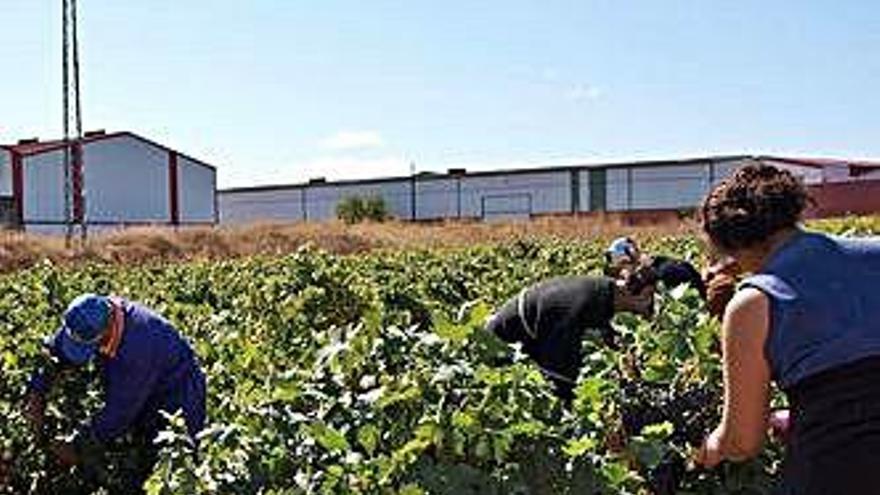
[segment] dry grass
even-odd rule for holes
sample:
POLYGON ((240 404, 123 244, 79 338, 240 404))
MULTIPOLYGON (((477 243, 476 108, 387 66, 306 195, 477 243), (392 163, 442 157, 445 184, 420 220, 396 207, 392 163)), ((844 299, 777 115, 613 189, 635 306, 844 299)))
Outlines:
POLYGON ((661 223, 639 224, 625 223, 614 217, 550 217, 527 221, 499 223, 453 222, 418 224, 396 222, 347 226, 337 222, 298 224, 255 224, 243 226, 186 228, 175 231, 169 228, 134 228, 92 236, 85 245, 66 249, 63 238, 15 233, 7 233, 0 237, 0 272, 9 272, 29 267, 46 259, 62 264, 90 262, 134 264, 205 259, 219 259, 257 255, 275 255, 288 253, 308 243, 328 251, 341 254, 354 254, 380 249, 392 249, 452 247, 507 242, 519 239, 551 236, 566 239, 597 239, 637 232, 641 235, 691 233, 695 227, 692 222, 668 221, 661 223))

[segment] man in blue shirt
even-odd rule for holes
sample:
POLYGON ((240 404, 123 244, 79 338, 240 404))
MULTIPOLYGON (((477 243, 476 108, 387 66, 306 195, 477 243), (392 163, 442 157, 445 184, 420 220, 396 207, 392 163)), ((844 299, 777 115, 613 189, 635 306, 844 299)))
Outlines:
MULTIPOLYGON (((38 428, 43 424, 46 397, 58 372, 80 368, 96 358, 105 389, 105 405, 88 423, 72 442, 55 446, 54 451, 62 463, 76 466, 83 462, 82 453, 87 450, 92 451, 127 433, 131 433, 145 446, 153 446, 154 437, 165 427, 166 422, 160 412, 182 412, 192 439, 205 425, 205 378, 190 345, 167 320, 144 306, 121 298, 87 294, 75 298, 65 311, 61 328, 45 341, 45 345, 54 358, 52 365, 35 373, 30 382, 27 403, 29 417, 38 428)), ((148 462, 140 479, 131 481, 139 487, 152 472, 152 462, 148 462)))

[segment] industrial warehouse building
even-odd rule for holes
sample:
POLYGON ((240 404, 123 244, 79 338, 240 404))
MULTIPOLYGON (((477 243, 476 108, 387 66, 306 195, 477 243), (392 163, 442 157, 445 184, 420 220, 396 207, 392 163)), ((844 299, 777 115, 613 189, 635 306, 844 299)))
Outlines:
MULTIPOLYGON (((72 171, 73 198, 70 212, 73 219, 84 222, 90 228, 142 225, 179 225, 212 224, 216 222, 216 169, 210 165, 130 132, 106 133, 100 131, 87 134, 82 140, 68 147, 71 153, 79 153, 81 166, 72 171)), ((43 142, 35 140, 24 140, 15 145, 0 147, 0 219, 6 226, 34 232, 63 233, 66 224, 64 175, 65 145, 61 141, 43 142)))
POLYGON ((683 210, 694 208, 711 187, 746 163, 758 160, 788 169, 805 180, 818 204, 811 211, 812 216, 880 212, 880 163, 798 159, 763 156, 728 156, 688 160, 660 161, 467 173, 460 169, 451 169, 446 174, 425 173, 413 176, 354 181, 331 182, 314 180, 306 184, 237 188, 220 191, 218 197, 221 223, 264 221, 320 221, 334 218, 337 204, 347 196, 381 196, 393 217, 406 220, 526 218, 543 215, 611 213, 629 215, 676 215, 683 210))

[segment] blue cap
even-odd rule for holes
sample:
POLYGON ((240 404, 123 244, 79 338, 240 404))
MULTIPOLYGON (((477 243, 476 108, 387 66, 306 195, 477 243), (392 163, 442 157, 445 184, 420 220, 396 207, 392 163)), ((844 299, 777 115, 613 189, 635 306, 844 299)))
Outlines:
POLYGON ((632 259, 637 251, 635 244, 630 238, 624 237, 613 240, 606 251, 607 256, 613 261, 622 258, 627 258, 632 259))
POLYGON ((93 358, 96 353, 108 323, 112 306, 107 297, 91 294, 80 295, 70 303, 64 314, 62 327, 51 337, 47 343, 58 351, 69 362, 77 365, 86 363, 93 358))

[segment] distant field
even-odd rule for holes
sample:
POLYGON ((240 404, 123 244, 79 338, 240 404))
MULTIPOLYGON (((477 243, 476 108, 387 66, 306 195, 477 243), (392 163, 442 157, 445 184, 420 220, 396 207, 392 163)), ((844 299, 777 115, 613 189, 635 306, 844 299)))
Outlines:
MULTIPOLYGON (((418 224, 395 222, 349 226, 336 222, 300 224, 269 223, 230 227, 184 229, 177 231, 166 228, 137 228, 91 237, 85 245, 67 249, 62 238, 14 233, 0 237, 0 272, 9 272, 29 267, 47 259, 60 264, 91 262, 130 264, 200 259, 219 259, 288 253, 304 245, 309 244, 334 254, 351 254, 382 250, 455 247, 501 243, 530 238, 555 238, 577 240, 602 240, 621 235, 651 236, 662 235, 686 235, 698 232, 698 226, 692 219, 675 223, 627 225, 618 218, 574 217, 553 217, 524 221, 500 223, 453 222, 418 224)), ((810 222, 828 231, 862 233, 880 230, 880 217, 872 216, 810 222)))
POLYGON ((491 244, 526 238, 602 239, 625 233, 682 234, 692 232, 695 227, 692 222, 661 225, 625 225, 616 219, 554 217, 527 221, 496 223, 454 222, 412 224, 403 222, 390 222, 379 224, 362 224, 350 226, 337 222, 315 223, 266 223, 232 227, 172 229, 166 228, 135 228, 90 237, 85 246, 65 247, 63 238, 15 233, 9 233, 0 238, 0 272, 8 272, 29 267, 47 258, 57 263, 86 262, 134 263, 205 259, 221 259, 257 255, 274 255, 291 252, 307 243, 334 254, 350 254, 374 251, 416 248, 461 247, 480 244, 491 244))

